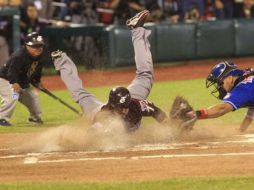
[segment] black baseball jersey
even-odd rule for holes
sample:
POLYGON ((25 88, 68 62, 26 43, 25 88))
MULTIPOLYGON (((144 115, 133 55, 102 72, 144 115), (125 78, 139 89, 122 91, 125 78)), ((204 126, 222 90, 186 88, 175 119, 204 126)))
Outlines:
POLYGON ((45 53, 45 49, 41 55, 35 58, 31 57, 25 47, 21 46, 18 50, 13 53, 8 61, 0 70, 0 76, 1 78, 5 78, 7 80, 12 84, 17 83, 24 89, 29 87, 29 83, 34 84, 36 84, 40 82, 42 69, 44 64, 47 59, 45 59, 45 56, 49 56, 45 53))
MULTIPOLYGON (((159 122, 160 122, 164 121, 167 117, 165 113, 159 108, 157 107, 152 103, 146 100, 142 100, 134 99, 132 98, 129 106, 129 110, 127 115, 123 118, 124 124, 124 125, 128 131, 134 131, 140 127, 141 120, 143 116, 147 116, 148 117, 150 116, 154 118, 159 122)), ((112 113, 113 114, 117 114, 117 113, 113 111, 115 110, 108 105, 110 104, 105 104, 107 105, 104 105, 99 113, 101 112, 108 111, 112 113)), ((100 120, 99 117, 96 116, 95 118, 95 122, 100 120)))

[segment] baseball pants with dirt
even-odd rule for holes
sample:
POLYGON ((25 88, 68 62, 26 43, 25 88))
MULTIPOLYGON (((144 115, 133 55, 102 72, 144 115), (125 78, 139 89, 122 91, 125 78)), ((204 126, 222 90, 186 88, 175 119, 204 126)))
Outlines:
POLYGON ((134 79, 130 85, 128 87, 128 91, 129 89, 132 98, 139 99, 146 99, 148 96, 151 90, 153 84, 154 78, 153 73, 153 62, 151 53, 150 48, 150 44, 148 40, 149 34, 150 36, 151 31, 146 29, 142 27, 139 27, 132 30, 131 29, 132 35, 132 41, 134 49, 135 57, 136 71, 136 75, 134 79))
MULTIPOLYGON (((129 86, 128 88, 133 98, 142 99, 146 99, 151 89, 153 82, 153 67, 152 58, 150 50, 150 45, 148 39, 147 39, 150 33, 151 32, 141 27, 132 30, 132 39, 134 48, 135 56, 135 60, 137 69, 135 78, 129 86)), ((55 69, 60 71, 61 78, 70 92, 74 100, 80 105, 82 110, 86 117, 92 120, 97 112, 99 111, 103 105, 103 103, 85 89, 78 75, 77 69, 75 65, 71 59, 65 54, 67 53, 62 53, 60 57, 54 60, 55 69)))
POLYGON ((23 89, 22 90, 19 94, 19 96, 13 96, 13 90, 11 84, 6 80, 2 78, 0 78, 0 94, 1 100, 0 115, 0 119, 4 119, 8 121, 9 121, 12 115, 16 105, 17 101, 19 101, 24 105, 26 106, 30 113, 30 114, 29 118, 33 118, 36 119, 41 118, 41 108, 39 100, 38 94, 33 88, 29 88, 23 89))
POLYGON ((62 80, 65 84, 65 85, 71 94, 74 101, 78 103, 86 117, 92 120, 97 112, 100 111, 100 110, 103 105, 103 103, 99 101, 96 97, 87 91, 83 86, 81 79, 79 78, 77 69, 75 65, 71 59, 65 54, 67 53, 62 53, 60 57, 54 60, 55 69, 60 71, 60 75, 62 80))

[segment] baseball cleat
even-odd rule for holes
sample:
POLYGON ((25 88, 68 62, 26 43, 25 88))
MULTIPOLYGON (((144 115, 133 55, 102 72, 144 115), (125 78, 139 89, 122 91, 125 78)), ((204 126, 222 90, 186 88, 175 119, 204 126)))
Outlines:
POLYGON ((41 125, 39 124, 43 124, 43 121, 39 118, 28 118, 28 122, 31 123, 41 125))
POLYGON ((52 56, 53 61, 61 57, 61 56, 63 52, 59 50, 55 50, 57 51, 53 51, 51 54, 51 58, 52 56))
POLYGON ((142 11, 138 13, 133 17, 129 19, 126 21, 126 25, 131 29, 133 29, 137 27, 142 27, 144 24, 146 20, 146 19, 149 15, 150 14, 148 10, 143 10, 145 11, 142 11))
POLYGON ((8 121, 4 119, 0 119, 0 126, 12 126, 8 121))

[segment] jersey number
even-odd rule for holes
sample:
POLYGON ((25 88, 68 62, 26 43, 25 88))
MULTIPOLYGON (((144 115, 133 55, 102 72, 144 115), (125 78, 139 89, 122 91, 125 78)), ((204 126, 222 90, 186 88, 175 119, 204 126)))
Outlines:
POLYGON ((143 100, 139 102, 141 106, 141 110, 143 111, 147 111, 149 114, 150 111, 154 111, 154 108, 153 108, 148 105, 148 101, 144 100, 143 100))

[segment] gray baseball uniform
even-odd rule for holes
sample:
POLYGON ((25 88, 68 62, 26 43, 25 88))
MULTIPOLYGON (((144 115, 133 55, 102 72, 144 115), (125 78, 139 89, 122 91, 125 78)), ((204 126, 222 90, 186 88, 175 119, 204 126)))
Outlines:
MULTIPOLYGON (((148 40, 148 35, 149 37, 151 31, 147 30, 143 27, 139 27, 132 30, 132 40, 134 48, 135 56, 136 69, 137 69, 135 78, 132 82, 128 87, 132 98, 139 99, 146 99, 149 94, 153 84, 153 65, 152 56, 150 50, 150 44, 148 40)), ((89 119, 93 119, 95 115, 101 108, 104 104, 91 94, 84 88, 80 79, 78 75, 77 69, 75 65, 71 59, 64 53, 58 58, 54 60, 55 69, 60 71, 61 77, 67 88, 71 93, 74 100, 80 105, 83 112, 89 119)))

